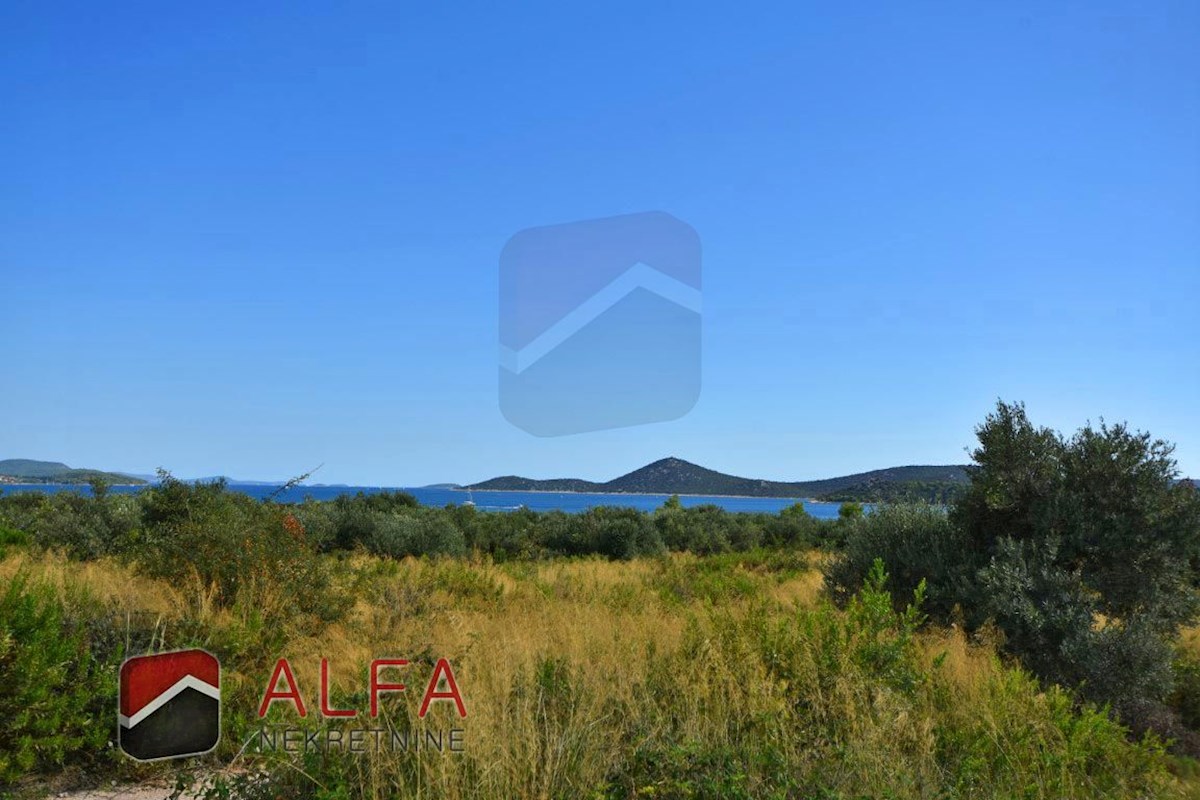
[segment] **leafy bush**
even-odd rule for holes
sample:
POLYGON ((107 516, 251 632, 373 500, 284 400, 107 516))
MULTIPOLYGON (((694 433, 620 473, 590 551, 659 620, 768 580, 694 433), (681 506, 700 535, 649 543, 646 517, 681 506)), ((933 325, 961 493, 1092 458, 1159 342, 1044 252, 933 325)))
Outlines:
POLYGON ((213 593, 216 603, 228 606, 239 600, 239 594, 248 593, 241 600, 282 615, 297 611, 332 620, 342 614, 350 601, 334 592, 329 571, 305 535, 302 523, 285 507, 260 503, 242 494, 225 491, 224 483, 188 484, 166 476, 162 483, 144 493, 146 531, 126 553, 147 574, 176 582, 194 580, 213 593))
POLYGON ((120 552, 129 545, 141 523, 141 511, 137 498, 124 495, 107 495, 102 493, 94 498, 75 492, 59 492, 36 506, 28 529, 33 532, 36 543, 43 547, 63 550, 75 558, 86 560, 120 552))
POLYGON ((7 494, 0 494, 0 524, 10 529, 29 533, 33 531, 37 523, 38 511, 49 502, 49 496, 36 492, 16 492, 7 494))
POLYGON ((366 542, 368 549, 375 554, 390 557, 460 555, 465 551, 465 542, 461 531, 446 517, 436 512, 430 513, 411 512, 400 514, 373 512, 370 518, 371 532, 366 542))
POLYGON ((9 528, 0 522, 0 560, 6 556, 9 547, 19 547, 28 545, 30 540, 29 536, 22 531, 9 528))
POLYGON ((755 547, 762 536, 748 535, 738 528, 750 522, 737 515, 730 515, 717 505, 703 505, 684 509, 676 496, 663 505, 655 514, 655 522, 665 546, 670 549, 704 555, 731 551, 740 545, 745 549, 755 547))
POLYGON ((965 559, 965 537, 941 509, 925 505, 896 505, 879 507, 869 515, 857 517, 848 531, 845 547, 825 566, 826 582, 835 600, 844 604, 869 576, 876 560, 881 560, 890 572, 892 583, 899 596, 911 596, 923 580, 927 586, 926 609, 937 618, 949 619, 956 603, 973 601, 967 592, 974 577, 973 565, 965 559))
POLYGON ((1082 428, 1070 439, 1030 423, 1022 406, 1001 404, 977 430, 980 445, 974 452, 969 485, 947 520, 931 510, 883 508, 852 524, 845 553, 831 563, 826 577, 836 597, 848 596, 872 557, 881 556, 906 589, 922 577, 928 580, 931 614, 948 622, 957 603, 971 629, 993 620, 1004 634, 1004 647, 1043 680, 1078 688, 1081 697, 1108 704, 1133 728, 1169 733, 1176 725, 1164 701, 1172 686, 1171 643, 1180 626, 1196 619, 1200 598, 1195 590, 1200 553, 1200 499, 1192 488, 1175 484, 1176 470, 1169 445, 1121 425, 1082 428))
POLYGON ((646 515, 633 509, 600 507, 590 509, 577 515, 559 514, 546 515, 535 528, 535 541, 548 551, 566 555, 584 555, 597 554, 613 559, 626 559, 641 555, 653 555, 662 552, 663 546, 657 530, 646 515))
POLYGON ((115 705, 115 682, 105 664, 98 662, 90 650, 84 626, 68 617, 53 587, 33 584, 20 573, 0 591, 0 784, 11 782, 32 772, 60 766, 69 758, 100 751, 112 733, 110 724, 97 724, 97 719, 110 719, 115 705))
POLYGON ((864 516, 864 508, 861 503, 854 501, 842 502, 839 508, 839 520, 846 522, 851 522, 859 520, 864 516))
POLYGON ((759 584, 748 571, 735 564, 731 569, 730 564, 719 557, 711 556, 692 560, 663 559, 658 562, 653 584, 658 587, 659 597, 668 602, 688 603, 699 601, 714 604, 740 598, 751 598, 759 592, 759 584))
POLYGON ((1029 423, 1022 406, 1001 404, 978 431, 980 443, 969 489, 954 512, 968 538, 968 550, 991 556, 989 565, 978 573, 982 612, 995 618, 1007 637, 1007 647, 1043 678, 1081 688, 1083 696, 1109 703, 1134 728, 1153 727, 1167 716, 1163 702, 1171 687, 1172 641, 1181 625, 1195 620, 1198 609, 1194 566, 1200 553, 1200 502, 1192 489, 1175 485, 1176 469, 1170 445, 1119 425, 1085 426, 1069 439, 1029 423))
POLYGON ((1173 664, 1174 681, 1171 693, 1168 697, 1168 706, 1177 718, 1183 730, 1179 735, 1179 744, 1184 752, 1194 758, 1200 756, 1200 712, 1200 657, 1193 651, 1181 648, 1173 664))
POLYGON ((808 513, 803 504, 798 502, 782 510, 777 514, 753 514, 755 520, 762 530, 762 545, 767 547, 782 548, 810 548, 818 545, 827 539, 824 530, 826 525, 808 513))

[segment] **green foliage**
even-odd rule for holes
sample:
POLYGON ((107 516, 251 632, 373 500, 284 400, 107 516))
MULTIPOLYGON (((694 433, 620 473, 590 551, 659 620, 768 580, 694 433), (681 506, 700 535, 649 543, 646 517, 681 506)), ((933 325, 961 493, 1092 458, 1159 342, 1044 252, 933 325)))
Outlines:
POLYGON ((175 581, 198 580, 201 586, 212 590, 219 605, 232 605, 243 591, 249 594, 242 601, 257 603, 271 602, 324 619, 335 619, 345 610, 346 602, 335 593, 328 570, 306 537, 301 523, 287 508, 258 502, 242 494, 227 491, 223 482, 191 484, 166 476, 160 484, 142 494, 145 531, 125 551, 125 555, 150 575, 175 581))
POLYGON ((707 504, 684 509, 677 499, 670 500, 654 512, 653 521, 664 544, 668 549, 706 555, 728 552, 746 552, 764 545, 778 547, 811 547, 824 540, 829 524, 812 518, 799 503, 776 514, 732 514, 715 505, 707 504))
POLYGON ((868 577, 876 560, 880 558, 891 571, 893 584, 901 595, 911 595, 924 580, 928 586, 927 610, 936 618, 949 619, 956 603, 971 602, 968 592, 974 576, 974 565, 964 562, 965 538, 943 510, 925 505, 890 505, 877 508, 871 514, 856 519, 849 532, 845 546, 825 567, 827 585, 836 601, 843 605, 868 577))
POLYGON ((97 480, 107 484, 145 484, 144 480, 125 475, 90 469, 74 469, 62 463, 20 459, 0 459, 0 476, 16 477, 27 483, 38 483, 84 485, 97 480))
POLYGON ((837 543, 843 534, 829 521, 816 520, 798 503, 778 513, 729 513, 715 504, 684 508, 676 496, 651 514, 624 507, 596 507, 580 513, 534 512, 524 508, 508 512, 482 512, 473 507, 422 508, 407 492, 341 495, 330 501, 307 500, 295 505, 259 502, 227 489, 224 481, 188 483, 161 472, 159 484, 133 495, 110 493, 98 484, 92 496, 66 492, 51 495, 19 494, 0 496, 0 524, 29 532, 34 545, 62 551, 83 560, 113 555, 137 561, 155 575, 182 577, 193 574, 218 587, 222 601, 230 598, 240 580, 238 571, 255 564, 279 565, 292 557, 285 552, 302 541, 312 553, 363 550, 392 558, 457 555, 475 551, 497 560, 599 555, 616 560, 657 555, 668 549, 705 554, 751 551, 759 547, 806 548, 837 543), (296 524, 282 538, 279 525, 290 518, 296 524))
POLYGON ((651 555, 661 552, 663 547, 657 531, 646 515, 633 509, 621 508, 593 508, 579 514, 551 513, 527 519, 526 523, 532 545, 547 554, 578 556, 597 554, 613 559, 626 559, 641 555, 651 555))
POLYGON ((876 481, 858 484, 843 489, 818 496, 818 500, 825 502, 895 503, 915 503, 920 502, 943 505, 952 503, 962 495, 966 487, 965 480, 950 480, 890 480, 876 481))
POLYGON ((1173 730, 1164 701, 1172 687, 1171 642, 1180 626, 1197 618, 1196 564, 1200 562, 1200 499, 1191 488, 1177 484, 1171 446, 1121 425, 1086 426, 1070 438, 1030 424, 1023 406, 1000 403, 979 430, 969 487, 946 519, 930 509, 883 508, 851 526, 845 553, 831 563, 826 576, 835 597, 846 597, 873 557, 881 557, 906 589, 923 577, 928 579, 931 614, 948 623, 959 608, 971 629, 993 620, 1005 636, 1005 648, 1043 680, 1078 688, 1082 697, 1110 705, 1134 730, 1173 730))
POLYGON ((0 559, 3 559, 7 554, 10 547, 22 547, 28 545, 30 540, 28 535, 22 531, 17 530, 0 523, 0 559))
POLYGON ((886 588, 888 577, 881 559, 876 559, 860 590, 848 603, 846 626, 848 639, 855 642, 850 654, 858 664, 887 684, 903 690, 911 690, 918 679, 914 634, 926 619, 921 609, 926 589, 925 581, 921 580, 914 589, 911 602, 898 612, 893 607, 892 595, 886 588))
POLYGON ((9 518, 24 519, 37 544, 45 547, 63 550, 73 557, 86 560, 121 551, 127 546, 140 524, 140 509, 136 498, 126 495, 101 495, 98 499, 71 492, 62 492, 45 498, 43 503, 23 507, 14 503, 11 507, 18 511, 9 518))
POLYGON ((645 679, 645 690, 622 741, 629 742, 598 792, 605 797, 822 797, 1052 797, 1159 796, 1164 757, 1155 742, 1129 743, 1124 730, 1094 706, 1078 707, 1070 694, 1056 688, 1046 691, 1024 672, 989 661, 990 676, 977 681, 982 694, 965 704, 957 679, 943 672, 943 658, 928 659, 917 638, 922 619, 920 588, 906 604, 893 599, 881 562, 873 563, 859 591, 848 598, 846 614, 825 605, 781 620, 753 613, 745 617, 713 609, 714 630, 691 625, 678 652, 661 654, 645 679), (738 688, 764 684, 780 702, 769 714, 755 715, 741 691, 721 687, 712 676, 733 674, 738 688), (695 695, 725 723, 714 730, 689 726, 686 710, 695 695))
MULTIPOLYGON (((990 658, 964 687, 917 633, 922 621, 922 591, 897 602, 881 562, 874 562, 843 613, 825 602, 815 608, 785 608, 761 595, 765 580, 804 570, 805 553, 758 549, 699 557, 663 557, 655 565, 684 564, 697 600, 708 595, 722 602, 670 609, 685 627, 680 637, 633 650, 617 662, 533 651, 501 673, 459 675, 465 688, 492 684, 486 724, 469 727, 466 750, 460 753, 351 754, 347 752, 238 754, 235 770, 206 770, 179 784, 210 798, 531 797, 695 797, 720 798, 863 797, 1161 797, 1168 780, 1161 751, 1153 741, 1133 742, 1104 713, 1055 688, 1045 690, 1027 675, 990 658)), ((256 618, 243 593, 220 625, 173 630, 157 647, 204 644, 223 658, 225 763, 254 729, 258 692, 275 656, 297 642, 256 618)), ((543 604, 521 588, 463 559, 440 559, 416 566, 372 560, 359 596, 389 615, 413 598, 448 592, 455 606, 519 614, 543 604)), ((104 609, 85 620, 68 610, 44 629, 111 670, 124 648, 118 616, 104 609)), ((412 729, 419 692, 395 702, 383 723, 398 730, 412 729)), ((105 720, 98 729, 111 736, 113 674, 109 672, 88 721, 105 720)), ((64 761, 84 764, 103 751, 99 736, 64 752, 64 761)), ((557 568, 524 563, 504 567, 518 582, 557 568)), ((336 706, 361 707, 364 696, 334 696, 336 706)), ((0 620, 29 616, 0 605, 0 620)), ((132 648, 155 649, 137 630, 132 648)), ((413 659, 429 664, 426 650, 413 659)))
POLYGON ((51 502, 51 497, 45 494, 32 492, 17 492, 19 493, 0 494, 0 523, 11 529, 31 533, 35 530, 40 509, 51 502))
POLYGON ((375 554, 396 558, 423 555, 433 556, 460 555, 466 550, 463 534, 445 515, 435 511, 423 511, 409 510, 402 513, 389 513, 378 511, 371 513, 371 532, 365 542, 368 549, 375 554))
POLYGON ((1171 446, 1121 425, 1085 426, 1069 439, 1029 423, 1022 406, 1001 404, 980 429, 971 487, 954 512, 968 538, 969 551, 988 555, 990 563, 979 572, 980 613, 994 618, 1008 638, 1008 647, 1043 678, 1081 687, 1084 696, 1112 704, 1128 723, 1142 728, 1149 709, 1158 707, 1171 688, 1171 641, 1180 625, 1193 621, 1198 612, 1194 565, 1200 552, 1200 504, 1194 492, 1177 485, 1171 446))
POLYGON ((413 495, 407 492, 399 491, 382 491, 368 494, 360 492, 355 495, 353 500, 363 505, 370 510, 385 513, 391 513, 407 509, 414 509, 419 507, 419 503, 413 495))
POLYGON ((851 522, 859 520, 864 516, 864 507, 858 502, 849 501, 843 502, 839 508, 839 519, 845 522, 851 522))
POLYGON ((658 571, 653 580, 661 598, 669 602, 688 603, 699 601, 714 604, 753 597, 760 587, 747 570, 723 557, 712 556, 689 561, 666 559, 659 562, 658 571))
MULTIPOLYGON (((1183 650, 1176 655, 1174 663, 1174 684, 1168 699, 1168 705, 1178 716, 1185 729, 1191 734, 1190 739, 1198 738, 1195 732, 1200 730, 1200 657, 1193 651, 1183 650)), ((1188 752, 1199 752, 1200 748, 1189 747, 1188 752)))
POLYGON ((738 748, 693 741, 679 743, 663 742, 636 749, 630 762, 615 768, 599 793, 605 800, 620 800, 631 797, 688 798, 692 800, 748 800, 761 797, 787 797, 788 780, 786 773, 779 775, 779 788, 765 795, 754 791, 748 766, 763 768, 774 766, 782 759, 769 747, 746 747, 738 748))
MULTIPOLYGON (((768 638, 768 652, 781 653, 781 659, 768 661, 770 669, 790 686, 793 681, 813 680, 813 676, 805 678, 802 673, 809 668, 807 658, 814 658, 819 668, 817 678, 825 689, 833 692, 837 684, 849 675, 865 674, 871 679, 898 691, 913 692, 920 683, 923 667, 919 662, 915 633, 925 620, 921 606, 924 600, 925 585, 921 582, 912 594, 911 602, 895 601, 887 588, 888 576, 881 560, 875 560, 859 590, 850 597, 844 615, 835 614, 828 607, 802 616, 796 629, 778 629, 764 633, 768 638), (804 657, 803 665, 791 662, 784 654, 790 652, 804 657)), ((797 692, 807 692, 807 688, 795 686, 797 692)))
POLYGON ((115 703, 115 682, 112 674, 91 652, 85 628, 78 621, 69 618, 53 587, 31 584, 25 576, 19 574, 0 591, 0 786, 30 773, 60 766, 68 759, 100 750, 111 734, 111 726, 97 723, 97 719, 110 719, 115 703))
POLYGON ((661 494, 685 494, 709 496, 799 497, 828 497, 844 492, 870 492, 873 488, 905 485, 946 487, 966 483, 962 466, 902 466, 814 481, 784 482, 739 477, 721 473, 673 457, 659 460, 627 474, 603 483, 574 479, 537 480, 515 476, 503 476, 472 485, 477 490, 620 493, 661 494))

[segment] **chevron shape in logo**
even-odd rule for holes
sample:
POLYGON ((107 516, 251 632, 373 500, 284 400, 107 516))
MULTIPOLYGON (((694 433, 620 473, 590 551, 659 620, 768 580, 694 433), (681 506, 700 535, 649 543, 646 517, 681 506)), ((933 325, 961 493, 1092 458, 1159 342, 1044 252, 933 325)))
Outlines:
POLYGON ((499 400, 502 413, 513 424, 537 436, 555 436, 677 419, 693 407, 700 391, 701 257, 699 237, 687 223, 660 211, 527 229, 511 237, 500 258, 499 400))
POLYGON ((203 650, 193 649, 135 657, 125 660, 120 671, 119 710, 118 714, 120 747, 130 757, 144 761, 198 755, 212 750, 220 739, 220 667, 217 658, 203 650))

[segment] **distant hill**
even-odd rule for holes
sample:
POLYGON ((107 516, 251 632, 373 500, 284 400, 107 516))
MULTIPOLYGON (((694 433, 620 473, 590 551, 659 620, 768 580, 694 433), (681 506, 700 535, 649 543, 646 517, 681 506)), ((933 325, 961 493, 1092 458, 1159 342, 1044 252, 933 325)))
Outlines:
POLYGON ((950 504, 960 497, 967 488, 968 483, 951 480, 879 480, 872 482, 868 481, 843 489, 819 495, 818 499, 829 502, 876 502, 891 503, 921 501, 937 504, 950 504))
POLYGON ((533 479, 516 476, 502 476, 465 487, 476 490, 618 493, 701 495, 730 495, 760 497, 797 497, 821 499, 836 493, 846 493, 859 500, 887 499, 897 486, 903 485, 905 492, 922 491, 938 497, 967 482, 966 467, 957 465, 897 467, 814 481, 782 482, 733 476, 702 467, 678 458, 670 457, 652 463, 627 474, 603 483, 571 478, 533 479))
POLYGON ((219 481, 223 481, 227 484, 231 484, 254 486, 278 486, 287 483, 287 480, 269 481, 241 479, 234 478, 227 476, 204 476, 200 477, 192 477, 179 479, 185 482, 192 483, 213 483, 219 481))
POLYGON ((112 484, 142 484, 147 483, 143 479, 129 475, 92 469, 73 468, 61 462, 52 462, 24 459, 0 460, 0 483, 39 483, 62 484, 84 484, 98 477, 112 484))
POLYGON ((560 479, 533 479, 510 475, 497 477, 477 484, 469 485, 462 488, 498 491, 534 491, 557 492, 604 492, 606 484, 577 479, 564 478, 560 479))

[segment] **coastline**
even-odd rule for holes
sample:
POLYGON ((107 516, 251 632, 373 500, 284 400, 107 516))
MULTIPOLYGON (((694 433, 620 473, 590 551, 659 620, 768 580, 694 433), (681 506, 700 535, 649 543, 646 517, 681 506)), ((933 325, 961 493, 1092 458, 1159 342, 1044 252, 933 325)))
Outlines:
MULTIPOLYGON (((71 487, 73 486, 86 487, 90 485, 88 482, 70 483, 47 481, 8 481, 0 480, 0 486, 58 486, 71 487)), ((134 483, 106 483, 110 487, 137 487, 150 486, 150 482, 134 483)))
POLYGON ((706 494, 679 492, 633 492, 611 491, 592 491, 521 489, 486 489, 471 487, 448 488, 448 491, 465 492, 485 492, 527 494, 571 494, 580 495, 668 497, 672 496, 689 497, 704 497, 738 499, 760 499, 791 500, 814 503, 828 502, 809 497, 799 497, 776 495, 706 494))

